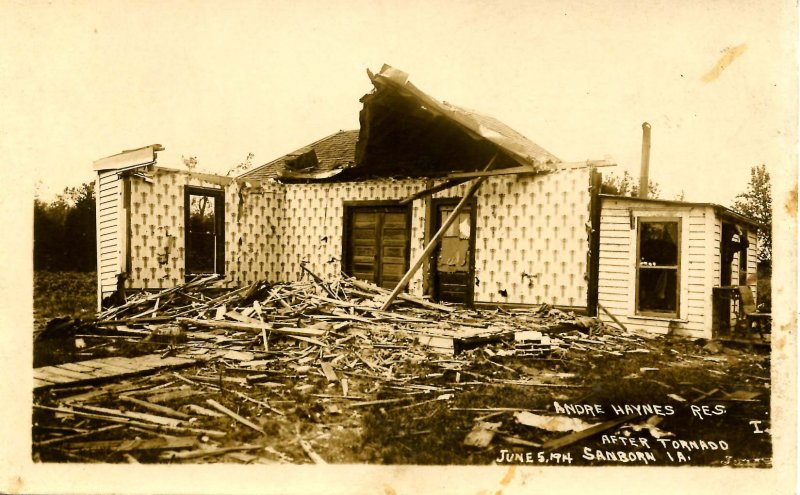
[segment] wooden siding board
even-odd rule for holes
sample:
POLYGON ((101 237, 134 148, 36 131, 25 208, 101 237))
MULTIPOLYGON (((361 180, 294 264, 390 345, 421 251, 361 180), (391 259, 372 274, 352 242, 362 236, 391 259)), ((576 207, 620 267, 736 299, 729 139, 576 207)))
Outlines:
MULTIPOLYGON (((635 216, 669 216, 676 214, 682 218, 681 295, 681 306, 679 314, 679 332, 699 336, 706 333, 706 328, 709 284, 709 238, 712 234, 709 225, 714 216, 712 210, 705 208, 667 208, 661 209, 645 208, 638 210, 631 204, 630 209, 635 216)), ((631 327, 664 333, 668 330, 669 321, 637 318, 627 313, 633 309, 632 264, 635 255, 631 245, 635 242, 635 231, 630 230, 629 206, 621 207, 617 201, 604 200, 604 207, 601 219, 601 243, 605 249, 601 254, 600 302, 625 323, 631 327), (623 287, 622 281, 629 281, 623 287)))

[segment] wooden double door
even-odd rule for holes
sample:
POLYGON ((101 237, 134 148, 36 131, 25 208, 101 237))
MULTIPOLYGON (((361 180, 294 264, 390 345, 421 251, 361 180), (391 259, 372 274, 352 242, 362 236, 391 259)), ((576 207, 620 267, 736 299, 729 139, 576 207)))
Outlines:
POLYGON ((372 282, 379 286, 390 290, 394 288, 408 269, 409 263, 411 220, 411 206, 373 204, 375 205, 345 205, 344 268, 345 273, 360 279, 372 282))

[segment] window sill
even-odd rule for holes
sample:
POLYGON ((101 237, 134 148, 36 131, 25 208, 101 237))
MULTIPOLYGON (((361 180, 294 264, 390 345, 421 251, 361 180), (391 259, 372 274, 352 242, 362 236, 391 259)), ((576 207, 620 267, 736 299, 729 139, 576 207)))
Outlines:
POLYGON ((650 320, 670 322, 684 323, 688 323, 688 320, 677 317, 656 316, 638 315, 629 315, 628 318, 631 319, 650 320))

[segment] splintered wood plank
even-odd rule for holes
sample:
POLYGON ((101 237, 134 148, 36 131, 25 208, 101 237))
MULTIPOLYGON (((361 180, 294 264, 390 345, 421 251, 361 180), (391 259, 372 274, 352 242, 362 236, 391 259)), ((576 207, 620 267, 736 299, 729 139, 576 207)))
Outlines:
POLYGON ((503 423, 482 422, 478 422, 468 434, 465 438, 463 443, 467 446, 480 448, 484 448, 488 447, 495 435, 497 430, 503 423))
POLYGON ((34 388, 40 388, 50 386, 54 384, 55 383, 35 378, 34 379, 34 388))
POLYGON ((171 391, 155 394, 148 396, 148 401, 152 403, 160 404, 199 395, 203 395, 207 392, 201 390, 185 389, 171 391))
POLYGON ((123 452, 146 450, 154 450, 185 449, 195 447, 197 443, 197 438, 190 436, 188 437, 176 437, 166 438, 160 437, 148 439, 115 440, 111 440, 88 442, 73 442, 66 447, 71 450, 107 450, 123 452))
POLYGON ((80 363, 63 363, 58 365, 60 368, 78 372, 90 373, 98 368, 95 367, 84 365, 80 363))
POLYGON ((60 366, 53 366, 49 371, 54 374, 68 378, 78 380, 82 380, 88 378, 87 374, 81 372, 77 372, 61 368, 60 366))
POLYGON ((111 376, 119 374, 123 374, 127 372, 134 371, 128 368, 114 365, 106 362, 99 362, 95 363, 96 369, 95 373, 104 376, 111 376))
POLYGON ((144 360, 140 361, 138 365, 129 361, 125 358, 114 357, 110 358, 105 358, 98 360, 98 364, 102 364, 104 366, 109 366, 118 368, 122 369, 126 369, 130 371, 137 371, 141 368, 144 363, 149 361, 150 356, 143 356, 144 360))
POLYGON ((51 370, 45 369, 41 369, 35 370, 34 374, 34 378, 58 384, 65 383, 71 383, 73 380, 67 377, 53 373, 51 370))
POLYGON ((105 358, 74 363, 70 366, 51 366, 34 369, 34 389, 55 386, 62 386, 85 382, 91 382, 118 377, 136 375, 150 372, 160 369, 190 365, 197 361, 193 359, 180 357, 170 357, 162 359, 157 353, 133 358, 105 358), (88 371, 76 371, 78 367, 84 368, 88 371))

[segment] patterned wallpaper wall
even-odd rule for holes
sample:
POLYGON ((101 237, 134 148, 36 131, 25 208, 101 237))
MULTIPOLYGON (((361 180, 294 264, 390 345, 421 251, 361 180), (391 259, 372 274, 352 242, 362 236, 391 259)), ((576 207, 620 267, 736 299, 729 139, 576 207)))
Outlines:
POLYGON ((589 222, 589 169, 579 169, 540 176, 523 177, 505 176, 489 179, 477 192, 478 206, 476 260, 476 274, 479 284, 475 289, 475 301, 535 304, 545 303, 569 306, 585 306, 587 293, 586 270, 586 258, 588 247, 587 226, 589 222))
POLYGON ((168 288, 183 282, 185 241, 184 222, 184 188, 186 185, 225 190, 225 272, 230 285, 234 286, 268 277, 270 268, 281 255, 277 232, 278 217, 282 214, 282 191, 279 185, 273 184, 260 185, 234 182, 229 178, 200 174, 192 174, 157 168, 151 172, 153 183, 134 177, 127 178, 131 181, 130 221, 131 237, 131 264, 127 286, 134 288, 168 288))
MULTIPOLYGON (((242 183, 227 178, 155 169, 152 184, 136 178, 131 178, 131 276, 128 282, 129 287, 168 288, 183 281, 184 267, 183 188, 187 185, 225 189, 226 271, 228 283, 233 286, 261 279, 292 281, 302 277, 301 261, 306 261, 309 269, 325 279, 334 278, 341 270, 344 201, 399 200, 425 188, 425 180, 416 179, 314 184, 242 183)), ((587 226, 589 219, 589 168, 538 176, 501 176, 488 179, 477 192, 476 263, 475 302, 493 302, 535 304, 544 302, 570 306, 586 306, 586 279, 587 226)), ((412 204, 411 261, 424 249, 425 204, 422 199, 412 204)), ((434 197, 460 197, 469 185, 463 185, 438 193, 434 197)), ((412 280, 408 289, 415 294, 422 294, 422 270, 412 280)))
MULTIPOLYGON (((546 303, 570 306, 585 306, 587 293, 586 271, 587 235, 586 226, 589 221, 589 169, 578 169, 548 175, 523 177, 501 176, 488 179, 477 191, 476 259, 475 302, 494 302, 532 304, 546 303)), ((291 184, 286 186, 286 209, 283 250, 287 255, 277 279, 292 280, 299 276, 301 260, 308 260, 308 267, 324 278, 336 276, 340 269, 344 201, 400 199, 425 188, 422 179, 338 184, 291 184)), ((423 200, 416 200, 412 210, 411 261, 424 249, 425 207, 423 200)), ((438 198, 459 197, 466 193, 467 183, 433 195, 438 198)), ((410 282, 411 293, 421 294, 423 283, 421 269, 410 282)))
MULTIPOLYGON (((401 180, 375 180, 355 183, 289 184, 285 185, 285 222, 281 229, 284 258, 280 263, 281 269, 275 275, 278 280, 297 280, 301 274, 300 261, 308 261, 307 267, 315 273, 325 279, 333 278, 340 273, 341 265, 344 210, 343 205, 345 201, 399 200, 425 188, 425 181, 416 179, 401 180)), ((412 261, 424 248, 424 201, 418 200, 412 204, 411 245, 410 257, 412 261)), ((422 275, 420 270, 411 281, 409 289, 412 293, 422 294, 422 275)))

